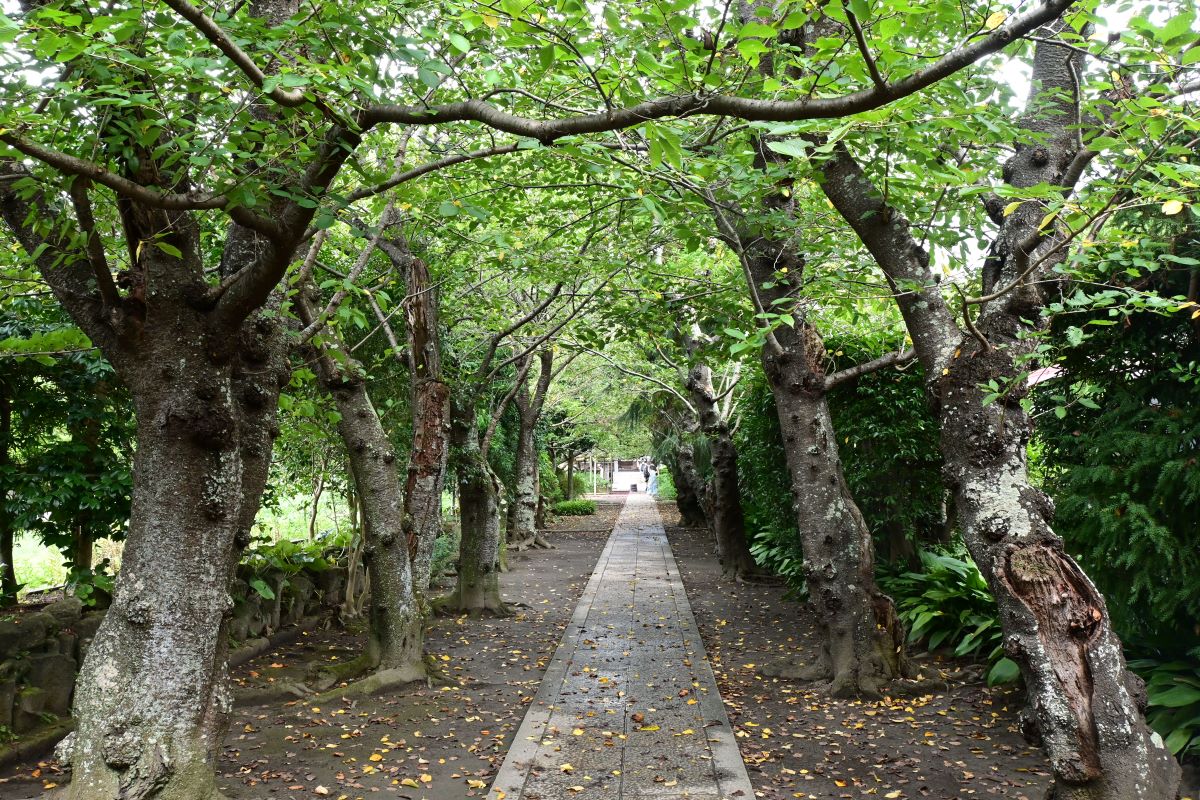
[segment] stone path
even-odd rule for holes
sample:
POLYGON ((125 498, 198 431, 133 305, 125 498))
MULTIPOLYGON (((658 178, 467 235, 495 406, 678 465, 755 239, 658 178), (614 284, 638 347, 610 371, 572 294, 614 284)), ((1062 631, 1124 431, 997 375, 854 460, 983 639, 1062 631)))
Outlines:
POLYGON ((695 800, 750 800, 754 796, 654 502, 644 495, 631 494, 621 514, 492 787, 488 800, 557 800, 574 797, 584 800, 690 799, 695 800))

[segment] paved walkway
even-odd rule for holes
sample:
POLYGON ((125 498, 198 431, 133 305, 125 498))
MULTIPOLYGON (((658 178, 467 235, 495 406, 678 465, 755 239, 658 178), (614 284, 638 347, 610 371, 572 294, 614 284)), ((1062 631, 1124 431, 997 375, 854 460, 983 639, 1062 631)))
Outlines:
POLYGON ((689 799, 694 800, 751 800, 754 796, 654 502, 642 494, 631 494, 626 504, 489 794, 490 800, 551 800, 576 797, 585 800, 689 799))

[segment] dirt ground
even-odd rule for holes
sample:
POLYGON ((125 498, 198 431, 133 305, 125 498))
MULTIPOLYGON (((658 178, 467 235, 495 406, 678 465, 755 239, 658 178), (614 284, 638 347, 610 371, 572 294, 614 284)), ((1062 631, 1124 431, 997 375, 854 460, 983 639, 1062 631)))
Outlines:
MULTIPOLYGON (((350 800, 371 795, 433 800, 483 797, 537 688, 543 673, 620 511, 620 503, 602 503, 597 515, 562 519, 550 528, 554 550, 538 550, 514 556, 502 580, 503 596, 515 606, 516 616, 504 619, 455 617, 436 619, 426 644, 451 680, 451 685, 420 686, 351 703, 315 705, 292 698, 237 708, 219 765, 221 790, 232 800, 309 800, 321 797, 350 800)), ((315 631, 234 671, 239 696, 261 699, 298 680, 312 661, 351 658, 361 649, 361 638, 339 631, 315 631)), ((0 776, 0 800, 53 797, 67 779, 51 760, 10 770, 0 776)))
POLYGON ((783 601, 784 587, 722 582, 708 531, 680 529, 675 505, 664 503, 659 507, 700 630, 757 796, 769 800, 856 798, 1012 798, 1016 800, 1041 800, 1050 781, 1044 756, 1024 743, 1015 726, 1022 695, 977 684, 951 686, 950 691, 877 702, 838 700, 809 691, 807 684, 760 675, 760 666, 800 650, 812 652, 814 628, 799 605, 783 601))
MULTIPOLYGON (((369 796, 438 800, 484 797, 621 509, 610 501, 595 516, 564 518, 551 527, 555 549, 515 555, 501 586, 518 614, 508 619, 439 618, 428 635, 428 647, 451 680, 444 685, 418 686, 352 703, 315 704, 281 696, 281 688, 299 680, 313 661, 351 658, 361 649, 362 638, 339 631, 317 630, 234 671, 241 698, 219 764, 221 790, 232 800, 300 799, 364 800, 369 796)), ((832 700, 797 682, 761 676, 761 664, 812 647, 812 625, 798 605, 784 601, 782 587, 722 582, 708 533, 677 528, 678 515, 672 503, 658 505, 757 796, 763 800, 870 798, 947 800, 994 797, 1041 800, 1050 780, 1043 755, 1026 745, 1015 729, 1021 694, 972 683, 921 696, 874 702, 832 700)), ((0 773, 0 800, 54 797, 67 779, 51 760, 0 773)), ((1188 779, 1183 795, 1200 797, 1188 779)))

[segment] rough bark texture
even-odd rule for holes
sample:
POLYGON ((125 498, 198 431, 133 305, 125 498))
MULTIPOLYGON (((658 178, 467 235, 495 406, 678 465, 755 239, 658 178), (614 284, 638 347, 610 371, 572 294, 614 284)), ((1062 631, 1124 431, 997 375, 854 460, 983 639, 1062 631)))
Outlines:
POLYGON ((691 445, 682 444, 677 448, 669 467, 676 490, 676 504, 681 516, 680 526, 694 528, 706 527, 707 523, 701 499, 697 492, 699 479, 696 473, 691 445))
POLYGON ((407 291, 405 309, 411 379, 413 383, 413 436, 404 494, 404 529, 412 565, 413 587, 422 606, 426 605, 434 547, 442 528, 441 505, 449 452, 450 418, 449 389, 442 377, 437 295, 424 262, 410 256, 404 263, 407 291))
POLYGON ((452 431, 459 488, 461 537, 456 587, 452 593, 438 604, 449 610, 476 613, 506 614, 508 610, 501 598, 499 586, 499 547, 500 543, 499 500, 500 484, 480 447, 480 439, 474 403, 460 404, 456 398, 452 405, 452 431))
POLYGON ((699 424, 709 443, 713 471, 711 495, 709 499, 709 518, 716 541, 718 554, 724 576, 742 578, 754 572, 757 566, 750 552, 745 527, 737 470, 737 452, 727 423, 720 411, 712 382, 711 370, 704 363, 696 363, 690 368, 687 378, 687 388, 697 413, 699 424))
MULTIPOLYGON (((764 346, 761 360, 775 401, 788 464, 795 516, 804 556, 807 589, 821 635, 821 649, 815 662, 794 674, 808 679, 830 680, 834 695, 878 695, 884 683, 905 674, 904 633, 891 598, 879 590, 874 577, 874 554, 872 536, 846 483, 826 395, 825 346, 815 327, 800 320, 794 326, 779 326, 764 346)), ((740 237, 745 263, 764 307, 779 308, 778 301, 798 296, 805 261, 788 246, 749 235, 740 237)))
POLYGON ((509 549, 520 550, 536 546, 548 546, 547 542, 538 535, 537 526, 538 494, 538 454, 535 441, 535 431, 552 377, 553 355, 549 349, 539 352, 540 361, 538 378, 532 394, 525 388, 519 389, 514 399, 518 410, 518 440, 515 461, 515 489, 509 529, 507 533, 509 549))
MULTIPOLYGON (((936 287, 926 255, 909 233, 907 220, 883 203, 881 195, 848 153, 840 149, 824 168, 823 188, 831 201, 852 226, 894 283, 906 282, 897 298, 937 402, 947 483, 951 488, 963 538, 997 599, 1006 653, 1020 665, 1029 693, 1027 732, 1044 745, 1054 772, 1054 800, 1168 800, 1176 795, 1181 771, 1159 738, 1148 731, 1141 713, 1146 696, 1139 680, 1127 668, 1102 597, 1070 556, 1050 526, 1053 510, 1050 498, 1029 483, 1025 451, 1033 424, 1018 402, 1025 391, 1015 359, 1027 353, 1034 340, 1021 337, 1035 326, 1044 300, 1039 284, 1066 255, 1060 233, 1051 225, 1039 231, 1045 208, 1028 201, 1005 219, 993 253, 991 284, 1002 285, 1023 273, 1025 264, 1039 264, 1029 280, 989 305, 976 326, 986 343, 961 331, 936 287), (981 382, 1016 383, 1000 402, 984 406, 981 382)), ((1003 170, 1010 185, 1061 184, 1077 154, 1076 109, 1078 54, 1053 44, 1039 44, 1034 63, 1034 89, 1056 95, 1038 94, 1021 126, 1031 135, 1022 139, 1003 170)))
MULTIPOLYGON (((403 503, 394 450, 367 392, 363 368, 341 344, 335 333, 327 332, 315 345, 318 351, 315 361, 321 381, 332 396, 339 412, 338 432, 346 448, 363 525, 363 560, 368 570, 371 589, 368 615, 369 636, 364 665, 395 684, 425 677, 423 658, 423 617, 414 596, 408 543, 404 530, 403 503)), ((311 284, 301 287, 295 299, 301 321, 307 327, 317 318, 313 305, 315 290, 311 284)))

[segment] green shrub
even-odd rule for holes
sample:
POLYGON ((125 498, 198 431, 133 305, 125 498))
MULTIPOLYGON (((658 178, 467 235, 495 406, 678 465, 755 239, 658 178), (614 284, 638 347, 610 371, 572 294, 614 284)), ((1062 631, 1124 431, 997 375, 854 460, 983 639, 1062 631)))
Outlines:
POLYGON ((755 371, 748 379, 748 391, 739 404, 741 420, 734 437, 738 453, 738 470, 744 516, 752 554, 759 565, 786 580, 793 591, 802 591, 804 579, 802 552, 791 504, 792 499, 789 474, 773 396, 761 371, 755 371))
POLYGON ((588 500, 569 500, 559 502, 553 505, 552 510, 554 514, 561 516, 585 516, 595 514, 597 509, 597 505, 594 501, 588 500))
POLYGON ((677 496, 677 492, 672 475, 669 470, 664 467, 658 471, 658 479, 657 498, 666 501, 674 500, 677 496))
POLYGON ((431 564, 431 575, 435 577, 448 571, 451 565, 457 560, 461 536, 461 530, 457 521, 444 519, 442 523, 442 531, 436 540, 431 564))
POLYGON ((1002 637, 995 602, 980 571, 969 558, 959 558, 949 554, 920 551, 923 572, 880 573, 879 585, 896 603, 898 615, 907 628, 909 643, 922 643, 932 651, 942 647, 951 648, 955 656, 985 658, 990 665, 988 684, 1014 681, 1018 675, 1017 665, 1003 656, 1002 637))
POLYGON ((1152 659, 1130 660, 1127 665, 1145 680, 1148 698, 1147 720, 1151 727, 1162 736, 1167 747, 1179 758, 1200 756, 1200 665, 1181 661, 1163 662, 1152 659))

